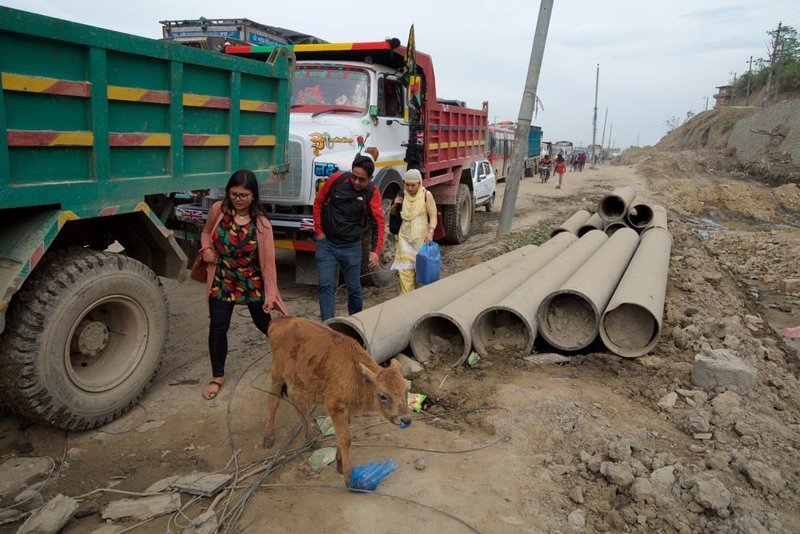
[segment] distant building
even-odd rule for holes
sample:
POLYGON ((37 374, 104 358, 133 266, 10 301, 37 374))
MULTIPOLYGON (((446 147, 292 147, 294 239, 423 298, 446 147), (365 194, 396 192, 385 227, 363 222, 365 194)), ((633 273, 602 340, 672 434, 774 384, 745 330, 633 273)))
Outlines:
POLYGON ((716 100, 714 108, 715 109, 731 105, 733 89, 733 85, 725 85, 721 86, 717 86, 717 93, 712 96, 716 100))

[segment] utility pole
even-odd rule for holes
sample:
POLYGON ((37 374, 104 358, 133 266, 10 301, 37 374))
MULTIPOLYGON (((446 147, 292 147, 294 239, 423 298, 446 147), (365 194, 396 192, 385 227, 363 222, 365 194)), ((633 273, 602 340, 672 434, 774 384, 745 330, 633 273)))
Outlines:
MULTIPOLYGON (((612 145, 611 140, 611 136, 613 132, 613 121, 610 125, 609 136, 609 140, 608 149, 610 150, 612 145)), ((602 147, 602 144, 601 145, 602 147)))
POLYGON ((782 22, 779 21, 778 27, 775 36, 770 57, 770 69, 769 69, 764 98, 762 106, 764 108, 769 104, 769 95, 771 88, 771 82, 778 48, 778 44, 780 41, 780 35, 782 27, 782 22))
POLYGON ((777 101, 777 97, 780 90, 780 86, 782 69, 782 65, 784 53, 785 44, 782 39, 780 46, 780 50, 777 56, 776 69, 776 76, 774 93, 774 97, 773 101, 777 101))
POLYGON ((515 141, 510 172, 507 181, 497 236, 501 237, 509 233, 511 229, 512 218, 523 169, 523 165, 528 145, 527 140, 532 118, 541 67, 554 0, 541 0, 523 95, 520 107, 515 136, 515 141))
POLYGON ((709 98, 710 97, 706 96, 702 98, 706 99, 705 100, 705 111, 709 110, 708 109, 708 106, 709 98))
POLYGON ((751 90, 752 68, 752 61, 753 59, 751 54, 749 61, 748 77, 747 82, 746 106, 749 106, 751 90))
POLYGON ((608 107, 606 107, 605 116, 604 118, 603 129, 600 146, 602 147, 605 146, 605 141, 604 143, 605 138, 606 124, 608 113, 608 107))
POLYGON ((639 146, 640 134, 641 133, 637 133, 637 137, 636 144, 637 148, 639 146))
POLYGON ((733 76, 733 81, 731 86, 730 105, 734 105, 734 101, 736 88, 737 78, 737 74, 736 72, 732 72, 733 76))
POLYGON ((595 155, 596 147, 596 140, 597 118, 597 103, 598 99, 599 79, 599 64, 598 62, 596 73, 596 83, 595 100, 593 118, 593 126, 592 149, 592 162, 590 168, 595 169, 596 153, 595 155))

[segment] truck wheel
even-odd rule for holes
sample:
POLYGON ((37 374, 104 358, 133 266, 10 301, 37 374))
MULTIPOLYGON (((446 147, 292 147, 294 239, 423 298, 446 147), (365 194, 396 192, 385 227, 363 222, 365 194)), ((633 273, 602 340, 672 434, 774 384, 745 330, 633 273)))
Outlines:
POLYGON ((34 421, 70 430, 88 429, 104 424, 120 416, 136 403, 151 383, 159 366, 167 331, 168 309, 165 291, 160 281, 150 269, 138 261, 121 255, 80 248, 72 248, 51 253, 15 296, 9 314, 9 321, 0 342, 0 388, 13 411, 34 421))
POLYGON ((443 222, 446 233, 445 242, 451 244, 459 244, 465 241, 469 235, 471 229, 472 217, 474 210, 470 190, 466 184, 459 184, 457 192, 456 201, 455 205, 449 205, 443 206, 443 222))
POLYGON ((396 246, 396 236, 390 233, 388 229, 389 211, 392 205, 394 197, 382 198, 382 205, 385 221, 384 240, 382 249, 379 255, 379 264, 377 268, 373 269, 368 266, 371 237, 371 229, 368 228, 362 240, 362 274, 369 274, 368 278, 372 285, 379 287, 386 287, 395 281, 396 277, 395 272, 390 269, 394 261, 395 250, 396 246))

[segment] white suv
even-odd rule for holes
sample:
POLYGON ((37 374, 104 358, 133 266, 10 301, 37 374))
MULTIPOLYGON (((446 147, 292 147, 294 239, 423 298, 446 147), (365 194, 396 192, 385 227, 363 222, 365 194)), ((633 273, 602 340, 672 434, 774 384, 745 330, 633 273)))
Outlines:
POLYGON ((472 174, 475 203, 475 208, 483 206, 487 212, 491 212, 494 205, 496 193, 496 176, 488 160, 480 160, 473 163, 471 169, 472 174))

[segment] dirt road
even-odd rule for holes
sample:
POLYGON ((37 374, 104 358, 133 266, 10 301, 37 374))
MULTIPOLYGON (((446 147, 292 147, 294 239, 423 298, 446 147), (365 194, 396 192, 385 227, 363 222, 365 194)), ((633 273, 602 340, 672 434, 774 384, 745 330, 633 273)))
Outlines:
MULTIPOLYGON (((427 415, 401 431, 373 416, 354 420, 354 463, 394 459, 400 467, 381 484, 377 496, 348 493, 332 465, 315 474, 309 467, 307 452, 265 480, 241 515, 236 527, 247 532, 469 532, 659 531, 792 532, 800 522, 797 488, 800 481, 800 389, 797 378, 797 346, 788 345, 773 329, 798 324, 800 301, 794 279, 800 279, 800 219, 787 200, 776 209, 776 198, 795 195, 797 187, 780 191, 710 170, 686 169, 684 158, 648 166, 604 166, 565 175, 563 190, 528 178, 521 183, 513 230, 524 233, 547 219, 562 220, 581 207, 593 209, 602 195, 619 185, 634 185, 641 199, 667 205, 674 239, 663 338, 652 355, 626 362, 596 347, 561 366, 529 366, 515 354, 454 371, 446 365, 426 370, 412 382, 412 391, 426 393, 434 402, 427 415), (694 355, 705 347, 733 349, 759 372, 753 391, 731 388, 705 392, 693 389, 690 377, 694 355)), ((205 402, 199 393, 210 372, 206 348, 207 320, 202 288, 194 283, 167 283, 172 313, 169 340, 162 370, 144 400, 122 419, 96 431, 71 433, 29 425, 7 415, 0 420, 0 454, 8 456, 50 456, 59 466, 42 490, 45 500, 59 493, 77 497, 102 487, 139 493, 158 480, 196 470, 243 473, 266 458, 261 444, 270 357, 268 345, 241 310, 232 326, 226 383, 217 399, 205 402)), ((450 273, 476 263, 497 244, 498 213, 478 212, 475 233, 464 245, 445 248, 445 271, 450 273)), ((105 526, 98 513, 109 501, 130 496, 101 491, 82 500, 82 509, 64 532, 118 532, 136 525, 135 520, 105 526)), ((318 313, 315 288, 292 285, 291 261, 279 265, 283 293, 292 314, 314 316, 318 313)), ((136 528, 137 532, 176 532, 211 505, 210 498, 191 502, 183 495, 183 513, 154 519, 136 528)), ((298 418, 283 404, 278 413, 278 443, 286 437, 298 418)), ((257 476, 242 480, 232 499, 216 502, 216 511, 231 510, 257 476)), ((366 306, 395 296, 396 287, 366 290, 366 306)), ((339 294, 338 310, 344 310, 344 295, 339 294)))

